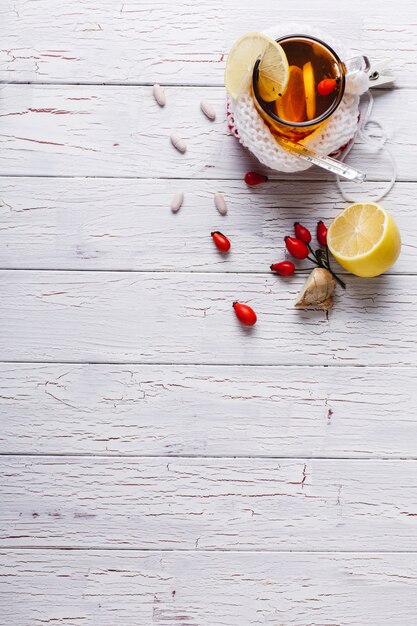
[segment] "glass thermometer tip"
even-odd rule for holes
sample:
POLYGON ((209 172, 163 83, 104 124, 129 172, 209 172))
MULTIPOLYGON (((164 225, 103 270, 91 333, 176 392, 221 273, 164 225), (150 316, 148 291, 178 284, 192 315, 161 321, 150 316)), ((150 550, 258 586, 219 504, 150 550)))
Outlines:
POLYGON ((360 183, 366 181, 366 176, 365 174, 330 157, 321 155, 309 148, 301 144, 295 143, 283 137, 276 137, 278 143, 288 151, 305 160, 335 174, 352 181, 360 183))

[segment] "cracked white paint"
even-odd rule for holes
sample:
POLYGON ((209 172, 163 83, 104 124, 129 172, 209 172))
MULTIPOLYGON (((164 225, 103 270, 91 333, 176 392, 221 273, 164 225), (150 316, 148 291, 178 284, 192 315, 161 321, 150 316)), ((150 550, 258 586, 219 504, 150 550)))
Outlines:
POLYGON ((0 452, 112 454, 268 456, 363 457, 417 457, 417 423, 415 417, 415 398, 411 392, 416 376, 416 368, 299 367, 171 366, 36 364, 2 364, 0 368, 0 417, 2 424, 0 435, 0 452))
POLYGON ((411 0, 403 0, 397 5, 376 6, 375 2, 365 3, 361 0, 350 0, 349 5, 343 7, 343 19, 336 3, 331 5, 325 0, 313 0, 301 13, 291 0, 281 0, 278 12, 275 0, 262 0, 262 10, 254 10, 253 4, 239 0, 213 0, 209 3, 202 0, 176 0, 175 4, 149 0, 84 2, 67 0, 51 4, 51 0, 28 2, 24 0, 5 0, 2 9, 3 36, 0 46, 1 78, 7 80, 14 77, 29 81, 154 83, 171 84, 222 84, 225 61, 230 44, 242 33, 270 27, 275 19, 299 22, 302 18, 330 33, 333 38, 343 37, 344 44, 355 53, 367 53, 371 58, 384 59, 395 49, 395 63, 401 85, 406 85, 415 78, 415 3, 411 0))
POLYGON ((367 550, 416 550, 417 502, 414 495, 417 487, 417 461, 354 459, 332 459, 182 458, 97 458, 49 456, 2 457, 0 466, 2 490, 2 509, 0 513, 0 547, 79 547, 152 549, 267 550, 346 551, 367 550))
MULTIPOLYGON (((314 231, 318 217, 327 223, 346 206, 333 182, 315 181, 308 182, 271 181, 256 188, 249 188, 241 181, 208 180, 202 181, 186 180, 180 182, 186 197, 179 216, 172 217, 170 206, 177 184, 171 180, 145 179, 141 180, 89 179, 21 178, 17 186, 15 178, 2 178, 0 198, 0 264, 2 268, 62 269, 215 271, 220 272, 269 272, 270 265, 284 256, 284 234, 292 232, 295 218, 314 231), (231 238, 232 248, 227 256, 218 253, 209 234, 218 227, 231 238), (228 216, 220 219, 213 205, 214 190, 222 188, 230 206, 228 216)), ((415 201, 415 183, 399 183, 382 203, 394 213, 402 235, 403 247, 401 256, 389 273, 413 272, 417 261, 417 248, 414 244, 414 234, 417 230, 417 213, 409 210, 415 201)), ((382 186, 369 183, 367 188, 373 196, 382 186)), ((298 267, 309 267, 309 263, 296 262, 298 267)), ((276 279, 284 287, 290 280, 276 279)))
POLYGON ((303 275, 286 282, 272 275, 244 274, 122 272, 2 271, 0 275, 3 293, 0 314, 0 358, 4 360, 171 363, 337 365, 416 365, 417 324, 414 313, 417 296, 417 277, 385 275, 372 281, 346 276, 347 291, 338 290, 335 308, 326 319, 324 312, 295 310, 292 303, 303 280, 303 275), (250 331, 241 327, 233 313, 232 304, 236 299, 249 303, 258 313, 258 324, 250 331))
POLYGON ((417 560, 415 554, 338 553, 330 552, 322 554, 277 552, 145 552, 125 550, 121 551, 66 551, 2 550, 0 554, 0 580, 4 581, 2 618, 8 623, 18 625, 39 623, 114 626, 115 622, 126 626, 177 625, 182 626, 281 625, 347 625, 369 624, 374 618, 379 623, 406 626, 413 626, 416 606, 415 591, 417 576, 417 560))
MULTIPOLYGON (((172 104, 161 109, 154 101, 151 86, 75 85, 11 85, 1 91, 2 99, 0 123, 0 173, 4 175, 126 176, 207 179, 242 179, 247 170, 259 168, 258 164, 229 132, 226 122, 225 91, 223 87, 206 88, 207 95, 219 113, 216 121, 210 122, 202 114, 199 107, 202 91, 200 87, 166 87, 167 99, 172 104), (187 143, 187 152, 181 155, 171 144, 169 137, 175 129, 187 143)), ((391 138, 391 148, 398 164, 398 178, 404 181, 416 181, 416 171, 410 155, 414 149, 414 139, 410 130, 414 123, 414 112, 417 106, 417 90, 405 88, 385 90, 376 96, 373 117, 386 128, 391 138)), ((385 157, 358 142, 350 158, 357 168, 366 172, 370 180, 384 180, 392 174, 385 157)), ((332 175, 313 169, 295 176, 269 172, 274 179, 290 178, 294 181, 309 179, 333 179, 332 175)), ((215 187, 212 193, 223 190, 215 187)), ((234 204, 228 202, 230 211, 234 204)))

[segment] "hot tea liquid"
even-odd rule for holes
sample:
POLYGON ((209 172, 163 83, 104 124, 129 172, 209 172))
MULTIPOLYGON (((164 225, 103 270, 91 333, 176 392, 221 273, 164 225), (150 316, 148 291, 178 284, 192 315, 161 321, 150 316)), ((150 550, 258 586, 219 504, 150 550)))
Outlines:
POLYGON ((265 102, 257 95, 265 111, 277 116, 282 120, 289 123, 303 123, 320 118, 328 112, 340 97, 340 93, 343 88, 343 83, 340 66, 328 50, 318 42, 292 36, 289 40, 280 40, 279 42, 286 54, 289 66, 289 79, 285 92, 277 95, 277 99, 271 102, 265 102), (335 79, 335 87, 328 95, 320 95, 318 88, 319 83, 326 79, 335 79))

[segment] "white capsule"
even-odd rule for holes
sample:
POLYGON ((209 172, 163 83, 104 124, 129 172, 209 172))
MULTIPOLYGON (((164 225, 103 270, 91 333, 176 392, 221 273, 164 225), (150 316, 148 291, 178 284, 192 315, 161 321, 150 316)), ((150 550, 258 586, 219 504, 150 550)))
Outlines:
POLYGON ((171 204, 171 209, 174 213, 178 212, 182 205, 184 200, 184 193, 181 191, 175 194, 172 199, 171 204))
POLYGON ((153 85, 153 95, 156 102, 162 107, 164 107, 166 103, 166 100, 164 88, 158 84, 153 85))
POLYGON ((214 196, 214 202, 216 207, 218 211, 221 215, 226 215, 227 213, 227 205, 223 195, 219 192, 217 192, 214 196))
POLYGON ((204 100, 202 100, 200 104, 201 109, 204 114, 205 114, 207 118, 213 121, 216 119, 216 113, 214 108, 208 101, 204 100))
POLYGON ((171 134, 170 139, 172 144, 179 152, 184 153, 185 153, 187 149, 184 140, 181 138, 176 133, 172 133, 174 134, 171 134))

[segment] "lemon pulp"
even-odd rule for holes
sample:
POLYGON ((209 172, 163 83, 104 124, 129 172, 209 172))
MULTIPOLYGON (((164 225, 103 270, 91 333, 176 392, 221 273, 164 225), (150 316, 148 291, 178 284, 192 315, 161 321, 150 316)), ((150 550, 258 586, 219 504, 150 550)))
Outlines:
POLYGON ((401 249, 401 240, 398 228, 391 214, 376 203, 354 203, 337 216, 330 226, 328 232, 327 241, 330 252, 342 266, 353 274, 364 277, 373 277, 381 274, 391 267, 398 257, 401 249))
POLYGON ((250 82, 256 61, 260 58, 258 87, 261 97, 266 101, 273 101, 284 91, 288 80, 288 64, 286 56, 281 46, 272 38, 261 33, 254 32, 245 34, 236 41, 229 52, 225 72, 225 86, 228 93, 233 99, 239 99, 246 90, 250 82))
POLYGON ((308 120, 314 119, 316 114, 316 92, 314 70, 312 62, 308 61, 303 67, 303 77, 305 93, 306 103, 306 111, 308 120))

